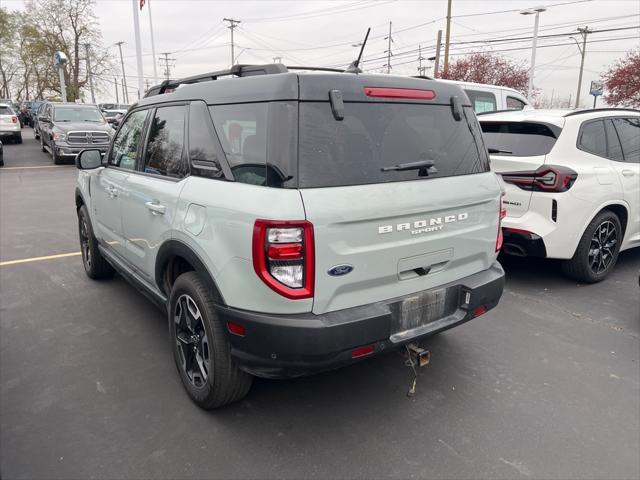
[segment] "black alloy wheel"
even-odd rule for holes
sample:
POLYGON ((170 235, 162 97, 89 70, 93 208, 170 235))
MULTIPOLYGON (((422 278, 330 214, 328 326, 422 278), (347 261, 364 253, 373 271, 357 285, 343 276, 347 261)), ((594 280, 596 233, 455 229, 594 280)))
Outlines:
POLYGON ((181 368, 186 377, 192 386, 198 389, 203 388, 212 372, 212 360, 209 346, 209 342, 203 321, 203 317, 194 299, 189 294, 182 294, 178 299, 174 307, 175 340, 181 368))
POLYGON ((589 262, 589 266, 594 274, 599 275, 609 269, 614 260, 618 241, 617 229, 612 221, 606 220, 599 225, 596 229, 591 240, 591 247, 588 254, 589 262))

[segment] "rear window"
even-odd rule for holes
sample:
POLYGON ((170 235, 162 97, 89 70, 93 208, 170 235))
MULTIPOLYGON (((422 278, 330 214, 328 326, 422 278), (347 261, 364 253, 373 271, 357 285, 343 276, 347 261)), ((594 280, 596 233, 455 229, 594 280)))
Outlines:
POLYGON ((301 102, 299 106, 299 188, 306 188, 370 184, 436 178, 485 172, 489 170, 488 160, 476 118, 471 109, 466 107, 461 121, 454 121, 450 105, 432 105, 389 103, 345 103, 344 120, 335 121, 329 102, 301 102), (419 176, 419 170, 382 172, 381 168, 403 163, 417 162, 432 159, 438 172, 425 176, 419 176))
POLYGON ((464 89, 471 102, 476 113, 480 113, 492 111, 496 111, 497 109, 496 97, 493 93, 468 89, 464 89))
POLYGON ((9 107, 8 106, 0 105, 0 115, 14 115, 14 114, 13 110, 9 107))
POLYGON ((535 156, 548 154, 554 146, 560 131, 559 128, 549 126, 544 124, 527 122, 492 122, 486 121, 481 123, 481 127, 484 135, 485 143, 488 149, 501 150, 498 154, 502 155, 521 156, 535 156))

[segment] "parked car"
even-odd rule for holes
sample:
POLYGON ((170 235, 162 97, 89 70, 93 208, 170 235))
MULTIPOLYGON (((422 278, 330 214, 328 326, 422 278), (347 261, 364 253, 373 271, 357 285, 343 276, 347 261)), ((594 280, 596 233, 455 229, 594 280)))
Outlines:
POLYGON ((117 127, 124 116, 127 112, 130 106, 129 105, 115 104, 101 104, 105 107, 101 109, 101 110, 107 122, 115 128, 117 127))
POLYGON ((40 127, 38 118, 43 114, 46 105, 47 105, 48 101, 44 101, 39 105, 37 110, 36 113, 32 116, 32 120, 33 124, 32 126, 34 134, 35 139, 38 140, 40 137, 40 127))
POLYGON ((0 104, 0 137, 13 141, 15 143, 22 143, 21 127, 18 118, 17 113, 15 112, 10 104, 0 104))
POLYGON ((96 105, 88 104, 62 103, 46 103, 39 117, 38 121, 41 148, 43 152, 49 152, 52 156, 54 164, 61 164, 67 159, 72 160, 84 148, 96 148, 104 154, 106 152, 114 130, 107 123, 96 105))
POLYGON ((505 254, 562 259, 563 270, 569 277, 584 282, 602 281, 613 269, 620 251, 640 245, 640 110, 612 109, 574 110, 538 110, 487 114, 479 117, 491 158, 492 169, 501 174, 507 186, 505 201, 507 215, 503 224, 505 254))
POLYGON ((468 82, 449 80, 438 80, 443 82, 456 84, 462 87, 472 103, 475 113, 482 113, 494 111, 531 109, 533 108, 525 97, 515 89, 501 86, 468 82))
POLYGON ((35 123, 35 118, 39 109, 39 108, 42 104, 46 102, 46 100, 42 99, 35 99, 30 102, 29 115, 29 124, 32 128, 33 127, 35 123))
POLYGON ((0 167, 4 166, 3 151, 3 145, 1 140, 0 142, 0 167))
POLYGON ((242 398, 249 390, 253 375, 270 378, 287 378, 340 367, 412 343, 475 318, 496 306, 503 291, 504 273, 495 256, 500 247, 501 182, 490 170, 479 126, 468 99, 459 87, 441 82, 387 75, 290 72, 283 64, 244 66, 155 87, 127 113, 103 163, 97 150, 84 150, 75 161, 80 169, 75 193, 84 270, 90 278, 109 277, 116 269, 167 312, 176 367, 189 396, 201 407, 214 408, 242 398), (211 80, 232 74, 241 77, 223 81, 211 80))

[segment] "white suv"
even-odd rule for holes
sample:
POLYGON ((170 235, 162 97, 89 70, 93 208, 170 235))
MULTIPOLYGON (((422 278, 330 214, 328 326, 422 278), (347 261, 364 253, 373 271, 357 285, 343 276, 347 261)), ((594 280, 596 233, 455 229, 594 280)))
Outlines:
POLYGON ((507 185, 505 200, 507 215, 503 223, 504 252, 508 254, 563 259, 563 270, 569 277, 586 282, 596 282, 605 278, 615 266, 619 251, 640 245, 640 110, 606 108, 580 111, 554 110, 535 110, 486 114, 479 117, 491 158, 491 169, 501 174, 507 185))

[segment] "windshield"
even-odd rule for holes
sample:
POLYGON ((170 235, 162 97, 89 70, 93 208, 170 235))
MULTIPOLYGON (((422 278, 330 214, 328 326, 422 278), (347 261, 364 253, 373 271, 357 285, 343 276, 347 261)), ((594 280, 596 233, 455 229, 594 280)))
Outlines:
POLYGON ((54 121, 63 122, 90 122, 103 123, 104 119, 101 113, 97 108, 75 107, 57 107, 54 112, 54 121))
POLYGON ((494 153, 498 155, 519 156, 536 156, 548 154, 554 146, 559 134, 559 127, 551 127, 545 124, 526 122, 488 122, 481 122, 481 126, 487 147, 490 153, 494 153))

